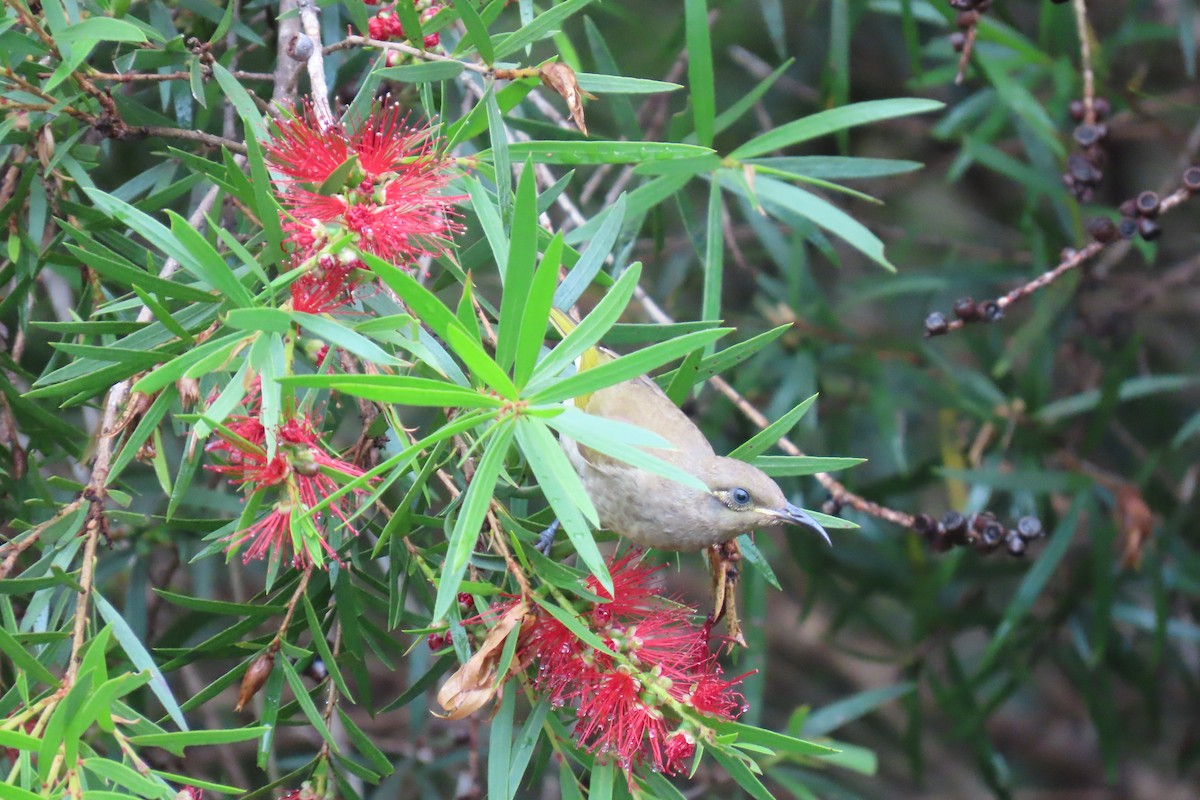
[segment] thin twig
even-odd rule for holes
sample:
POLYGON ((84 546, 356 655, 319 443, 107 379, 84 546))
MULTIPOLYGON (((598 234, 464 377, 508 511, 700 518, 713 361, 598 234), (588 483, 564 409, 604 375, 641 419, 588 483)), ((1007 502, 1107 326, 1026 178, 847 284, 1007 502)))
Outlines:
POLYGON ((1085 112, 1084 122, 1089 125, 1095 125, 1097 120, 1094 105, 1095 85, 1091 51, 1091 32, 1087 17, 1086 0, 1073 0, 1073 5, 1080 45, 1081 70, 1083 81, 1083 100, 1085 112))
POLYGON ((279 9, 276 16, 277 34, 277 43, 276 64, 273 79, 273 90, 270 105, 278 111, 294 106, 297 80, 302 64, 289 54, 295 52, 294 47, 299 37, 304 35, 302 31, 299 16, 293 12, 297 9, 297 0, 280 0, 279 9))
MULTIPOLYGON (((930 319, 926 319, 926 336, 940 335, 961 329, 968 321, 997 321, 1010 305, 1053 283, 1069 272, 1080 267, 1110 247, 1120 246, 1125 240, 1117 239, 1109 242, 1093 241, 1081 249, 1073 251, 1056 266, 1031 280, 990 301, 978 304, 979 309, 993 304, 999 313, 989 314, 985 311, 983 316, 945 320, 943 324, 932 324, 930 319)), ((1170 211, 1191 197, 1191 192, 1182 187, 1161 200, 1158 211, 1160 215, 1170 211)))
POLYGON ((311 52, 307 60, 307 65, 311 86, 311 94, 314 112, 318 123, 324 128, 331 128, 337 123, 329 104, 323 57, 323 52, 318 10, 314 0, 299 0, 298 6, 304 33, 311 42, 311 52))
POLYGON ((436 53, 401 42, 386 41, 358 35, 350 35, 345 39, 324 48, 325 54, 355 46, 369 46, 404 53, 419 59, 430 61, 451 62, 461 64, 465 69, 482 75, 489 76, 493 74, 493 69, 484 64, 465 61, 436 53))

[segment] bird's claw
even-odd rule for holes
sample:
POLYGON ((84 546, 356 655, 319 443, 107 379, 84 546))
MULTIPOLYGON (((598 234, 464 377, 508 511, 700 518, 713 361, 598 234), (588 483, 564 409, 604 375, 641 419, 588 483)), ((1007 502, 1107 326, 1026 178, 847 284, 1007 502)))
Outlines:
POLYGON ((544 556, 549 557, 557 533, 561 525, 559 520, 555 519, 547 528, 540 533, 534 547, 539 552, 544 556))

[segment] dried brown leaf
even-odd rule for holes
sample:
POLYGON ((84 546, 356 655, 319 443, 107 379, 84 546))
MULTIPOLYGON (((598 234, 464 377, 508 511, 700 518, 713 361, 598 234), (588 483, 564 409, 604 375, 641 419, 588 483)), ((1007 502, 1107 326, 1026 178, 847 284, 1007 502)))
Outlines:
POLYGON ((439 716, 452 720, 462 719, 480 709, 496 695, 501 680, 497 673, 505 641, 514 628, 531 626, 534 620, 527 603, 523 599, 500 618, 496 625, 489 631, 478 651, 446 681, 437 694, 437 701, 447 713, 439 716))
POLYGON ((1117 489, 1114 515, 1117 526, 1124 536, 1124 541, 1121 557, 1121 564, 1124 569, 1135 570, 1140 568, 1144 546, 1149 539, 1153 524, 1153 513, 1137 487, 1130 484, 1124 484, 1117 489))
POLYGON ((555 91, 566 101, 570 116, 580 131, 586 135, 588 133, 583 110, 582 97, 596 100, 595 96, 579 88, 575 72, 568 66, 561 63, 554 62, 546 64, 539 68, 538 72, 541 82, 547 87, 555 91))

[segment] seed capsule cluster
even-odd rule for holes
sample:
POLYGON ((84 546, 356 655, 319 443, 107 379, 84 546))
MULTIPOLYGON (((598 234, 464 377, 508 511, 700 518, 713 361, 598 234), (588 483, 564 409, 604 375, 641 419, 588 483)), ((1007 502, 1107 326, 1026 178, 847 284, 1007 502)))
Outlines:
POLYGON ((1013 528, 1006 528, 991 512, 982 512, 968 516, 955 511, 948 511, 939 521, 929 514, 919 514, 914 519, 913 530, 929 543, 930 548, 936 552, 944 552, 959 546, 969 546, 982 553, 991 553, 1003 547, 1011 556, 1018 557, 1025 555, 1029 543, 1046 535, 1039 518, 1032 516, 1021 517, 1013 528))
POLYGON ((1109 132, 1105 122, 1111 113, 1111 106, 1108 100, 1098 96, 1092 103, 1092 113, 1089 119, 1084 100, 1073 100, 1070 105, 1070 115, 1077 124, 1072 136, 1079 149, 1068 157, 1066 171, 1062 177, 1063 183, 1076 199, 1082 202, 1090 201, 1103 178, 1103 169, 1106 164, 1107 157, 1102 145, 1109 132))

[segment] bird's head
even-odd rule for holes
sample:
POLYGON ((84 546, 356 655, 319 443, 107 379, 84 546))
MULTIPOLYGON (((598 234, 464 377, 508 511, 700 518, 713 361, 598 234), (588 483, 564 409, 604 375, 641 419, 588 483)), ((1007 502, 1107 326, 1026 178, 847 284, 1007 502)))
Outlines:
POLYGON ((760 528, 781 524, 791 524, 807 528, 821 535, 827 543, 832 544, 829 535, 821 525, 802 509, 789 502, 776 482, 758 468, 736 459, 714 456, 704 464, 693 465, 708 487, 710 499, 708 514, 716 527, 730 534, 728 538, 760 528))

